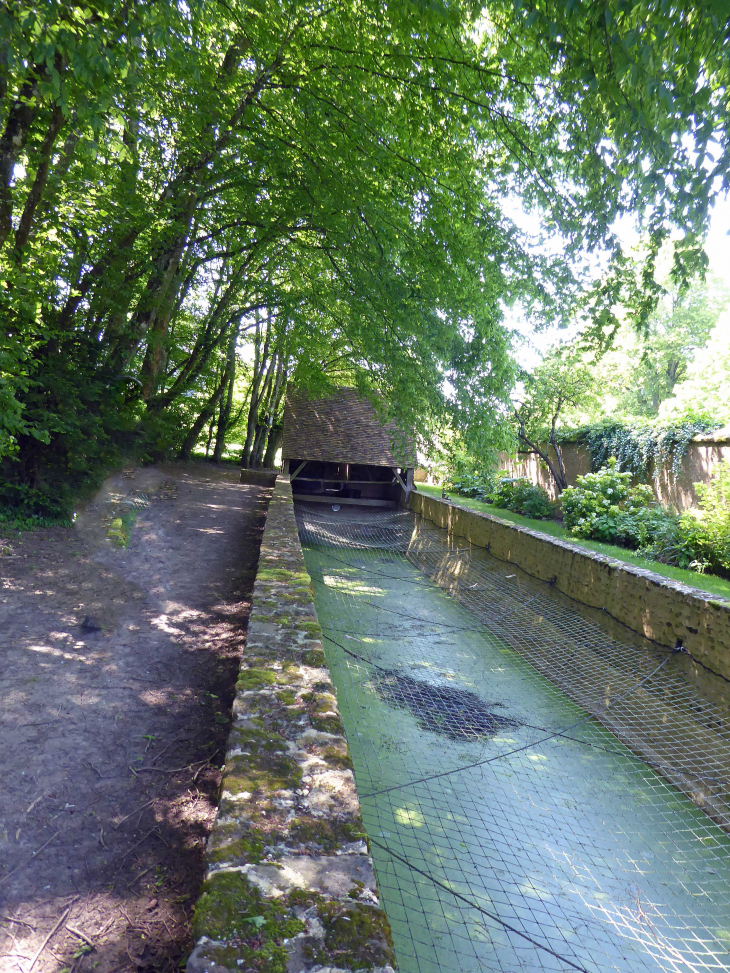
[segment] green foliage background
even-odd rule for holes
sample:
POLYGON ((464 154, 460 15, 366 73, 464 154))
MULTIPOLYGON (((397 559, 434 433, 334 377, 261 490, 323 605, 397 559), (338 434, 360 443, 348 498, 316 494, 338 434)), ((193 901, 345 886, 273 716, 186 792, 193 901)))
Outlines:
MULTIPOLYGON (((94 0, 81 4, 5 0, 0 12, 0 501, 34 513, 63 513, 79 491, 128 450, 149 457, 188 453, 210 422, 228 423, 225 404, 236 379, 236 344, 251 335, 255 313, 266 314, 279 375, 317 392, 344 380, 368 392, 383 392, 386 412, 427 438, 447 422, 460 429, 473 450, 491 443, 515 376, 503 310, 515 301, 547 323, 582 315, 599 345, 617 330, 616 306, 646 323, 660 292, 653 273, 657 254, 675 227, 674 272, 683 279, 704 265, 701 243, 713 195, 728 185, 728 11, 716 0, 668 4, 661 0, 488 0, 418 0, 386 5, 374 0, 350 0, 334 5, 266 0, 131 5, 121 0, 94 0), (506 215, 505 200, 518 197, 564 239, 558 257, 532 245, 506 215), (636 213, 648 243, 638 276, 614 233, 615 220, 636 213), (585 254, 600 251, 607 271, 597 280, 585 254)), ((269 400, 250 419, 262 429, 269 400)))

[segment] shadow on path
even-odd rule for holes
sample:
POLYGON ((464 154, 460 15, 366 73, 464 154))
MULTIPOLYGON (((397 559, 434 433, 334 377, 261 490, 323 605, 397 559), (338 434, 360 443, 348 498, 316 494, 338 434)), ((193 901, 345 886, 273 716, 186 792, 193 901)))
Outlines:
POLYGON ((191 464, 126 471, 110 479, 71 530, 53 529, 8 538, 13 554, 0 558, 0 833, 0 971, 99 973, 178 969, 190 947, 189 919, 204 869, 204 845, 214 818, 240 652, 244 642, 256 563, 270 489, 238 484, 238 471, 191 464), (115 499, 133 494, 141 498, 128 549, 113 547, 105 535, 115 499), (101 627, 91 631, 81 625, 87 615, 101 627))

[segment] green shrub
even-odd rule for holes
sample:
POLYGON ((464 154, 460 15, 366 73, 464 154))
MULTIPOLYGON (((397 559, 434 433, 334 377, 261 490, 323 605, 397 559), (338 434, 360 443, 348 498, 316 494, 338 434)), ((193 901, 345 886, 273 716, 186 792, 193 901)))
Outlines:
POLYGON ((696 517, 690 513, 677 515, 665 510, 663 519, 656 522, 653 531, 643 541, 639 547, 640 553, 653 560, 683 568, 705 571, 709 563, 702 558, 700 550, 700 525, 696 517))
POLYGON ((555 505, 549 498, 545 490, 538 486, 534 485, 524 478, 512 479, 503 478, 494 492, 491 499, 491 503, 499 508, 508 509, 528 517, 539 519, 551 519, 555 513, 555 505))
POLYGON ((567 529, 576 536, 593 538, 632 547, 639 547, 650 534, 653 497, 652 489, 647 485, 631 486, 632 473, 618 471, 616 458, 610 457, 607 465, 596 473, 589 473, 577 478, 576 486, 567 488, 561 495, 564 523, 567 529))
POLYGON ((646 557, 683 568, 709 572, 730 578, 730 462, 723 463, 709 484, 696 484, 701 510, 677 514, 655 502, 650 487, 643 485, 631 487, 631 473, 617 470, 617 461, 612 457, 606 466, 598 472, 579 477, 576 486, 565 490, 562 499, 565 526, 576 536, 590 538, 636 549, 646 557))
POLYGON ((464 460, 454 464, 449 484, 449 488, 462 495, 490 503, 490 499, 497 487, 497 476, 493 470, 481 468, 475 463, 464 460))
POLYGON ((59 526, 64 527, 71 527, 72 520, 64 516, 44 516, 19 513, 15 508, 6 509, 0 508, 0 535, 12 531, 29 531, 47 527, 59 526))
POLYGON ((642 552, 665 563, 692 568, 701 572, 706 571, 725 577, 730 577, 730 462, 724 461, 708 484, 695 484, 700 501, 700 510, 696 512, 687 512, 668 520, 663 529, 656 531, 650 540, 643 547, 642 552))

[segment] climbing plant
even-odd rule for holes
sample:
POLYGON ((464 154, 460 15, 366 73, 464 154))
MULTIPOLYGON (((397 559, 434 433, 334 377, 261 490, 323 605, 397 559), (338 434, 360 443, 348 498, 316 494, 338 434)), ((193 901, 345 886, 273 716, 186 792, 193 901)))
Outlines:
POLYGON ((718 425, 705 419, 690 419, 671 425, 648 422, 607 419, 595 424, 570 431, 564 430, 561 436, 563 442, 574 442, 585 446, 591 454, 591 470, 595 472, 603 468, 611 457, 615 457, 619 469, 632 473, 639 481, 646 482, 652 477, 657 480, 663 467, 669 463, 672 472, 675 476, 680 473, 682 461, 692 440, 697 434, 710 431, 718 425))

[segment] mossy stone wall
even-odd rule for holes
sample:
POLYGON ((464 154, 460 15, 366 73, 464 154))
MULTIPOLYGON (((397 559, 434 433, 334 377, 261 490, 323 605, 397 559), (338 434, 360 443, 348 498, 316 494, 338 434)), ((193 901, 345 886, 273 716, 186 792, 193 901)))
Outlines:
POLYGON ((207 848, 208 873, 195 911, 194 930, 198 943, 187 964, 188 973, 233 973, 242 969, 270 973, 298 973, 302 971, 392 971, 395 965, 390 928, 379 903, 373 867, 362 822, 348 748, 324 655, 311 584, 299 541, 289 481, 279 477, 269 508, 256 580, 246 646, 241 664, 218 815, 207 848))

